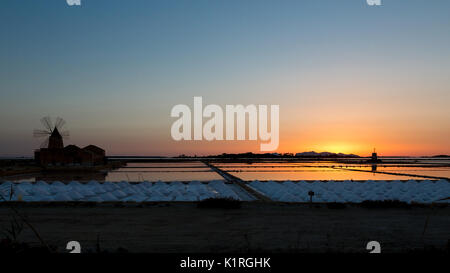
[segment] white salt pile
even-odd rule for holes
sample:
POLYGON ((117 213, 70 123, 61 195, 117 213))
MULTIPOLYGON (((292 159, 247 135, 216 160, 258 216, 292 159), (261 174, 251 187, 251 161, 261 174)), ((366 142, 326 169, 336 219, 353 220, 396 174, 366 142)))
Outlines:
POLYGON ((173 182, 169 183, 159 182, 152 183, 148 182, 137 183, 119 182, 108 182, 100 183, 96 181, 91 181, 84 184, 74 181, 67 184, 59 182, 47 183, 43 181, 39 181, 35 183, 24 182, 19 183, 4 182, 0 184, 0 194, 7 200, 11 200, 15 201, 19 200, 31 202, 42 201, 92 201, 96 202, 117 201, 132 201, 137 202, 150 201, 197 201, 213 197, 227 197, 242 200, 236 192, 222 181, 211 181, 207 183, 202 183, 197 181, 193 181, 187 184, 179 182, 173 182))
POLYGON ((370 180, 363 182, 343 181, 339 182, 331 181, 320 181, 308 182, 304 181, 294 182, 289 181, 281 182, 266 182, 254 181, 247 184, 260 193, 270 198, 275 201, 288 202, 310 202, 309 192, 314 191, 313 202, 336 202, 343 203, 348 202, 359 203, 366 200, 376 201, 391 200, 396 200, 411 203, 421 203, 444 202, 450 203, 450 199, 442 200, 450 197, 450 183, 446 180, 433 181, 431 180, 423 180, 419 181, 411 180, 405 182, 399 181, 375 181, 370 180))
MULTIPOLYGON (((94 180, 84 184, 74 181, 66 184, 59 182, 47 183, 42 180, 35 183, 26 182, 18 183, 6 182, 0 183, 0 194, 7 200, 20 200, 28 202, 47 201, 91 201, 95 202, 118 201, 150 202, 155 201, 197 201, 215 197, 230 198, 246 201, 255 200, 237 185, 227 184, 222 181, 212 181, 205 183, 194 181, 188 183, 174 182, 169 183, 161 182, 143 182, 139 183, 117 182, 108 182, 100 183, 94 180)), ((399 181, 368 181, 362 182, 344 181, 338 182, 333 181, 295 182, 288 181, 280 182, 265 182, 255 181, 248 183, 251 188, 275 201, 288 202, 310 202, 309 192, 314 191, 313 202, 346 202, 359 203, 366 200, 396 200, 411 203, 430 203, 437 202, 450 203, 450 182, 443 180, 436 181, 428 180, 415 181, 411 180, 405 182, 399 181)))

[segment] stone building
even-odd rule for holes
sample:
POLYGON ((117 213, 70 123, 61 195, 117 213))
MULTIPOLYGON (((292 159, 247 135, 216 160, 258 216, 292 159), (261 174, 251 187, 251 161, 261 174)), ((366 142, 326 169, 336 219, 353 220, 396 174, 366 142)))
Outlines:
POLYGON ((75 145, 69 145, 64 148, 63 139, 57 128, 55 128, 49 138, 48 147, 39 149, 35 151, 35 161, 42 166, 60 166, 83 165, 88 166, 105 164, 105 150, 94 145, 89 145, 83 148, 81 148, 75 145))

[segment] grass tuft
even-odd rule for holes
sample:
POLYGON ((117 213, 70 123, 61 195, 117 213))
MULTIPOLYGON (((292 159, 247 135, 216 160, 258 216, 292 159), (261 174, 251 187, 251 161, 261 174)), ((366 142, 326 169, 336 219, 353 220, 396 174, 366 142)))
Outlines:
POLYGON ((241 201, 238 200, 233 198, 209 198, 198 202, 197 207, 200 208, 212 208, 231 209, 237 209, 241 208, 241 201))

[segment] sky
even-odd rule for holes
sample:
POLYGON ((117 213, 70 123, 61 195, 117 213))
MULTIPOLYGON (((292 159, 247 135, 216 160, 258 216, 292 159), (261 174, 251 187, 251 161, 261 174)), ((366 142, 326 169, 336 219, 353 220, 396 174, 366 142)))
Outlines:
POLYGON ((173 141, 169 131, 175 119, 170 116, 171 107, 178 104, 193 105, 193 96, 202 96, 204 104, 280 105, 280 143, 276 152, 328 151, 369 155, 375 147, 380 155, 406 155, 410 156, 450 154, 450 0, 382 0, 382 6, 368 6, 365 0, 278 0, 163 0, 159 1, 81 0, 81 6, 68 6, 64 0, 3 0, 0 10, 0 156, 30 156, 43 140, 33 138, 32 130, 41 128, 39 119, 44 116, 63 117, 71 137, 64 143, 82 146, 92 144, 103 147, 109 155, 200 155, 241 152, 259 152, 260 141, 173 141))

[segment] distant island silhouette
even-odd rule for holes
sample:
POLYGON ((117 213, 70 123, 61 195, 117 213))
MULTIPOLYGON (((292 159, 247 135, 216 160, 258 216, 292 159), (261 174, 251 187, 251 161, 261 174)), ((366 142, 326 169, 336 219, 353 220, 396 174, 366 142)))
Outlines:
POLYGON ((281 157, 286 158, 360 158, 360 156, 353 154, 336 153, 326 152, 320 152, 320 153, 313 151, 297 153, 296 154, 292 153, 254 153, 250 152, 242 153, 223 153, 218 155, 198 156, 188 156, 183 154, 177 157, 196 157, 213 158, 211 157, 218 158, 277 158, 281 157))
MULTIPOLYGON (((361 156, 354 154, 337 153, 327 152, 323 152, 307 151, 309 152, 293 153, 255 153, 251 152, 239 153, 225 153, 213 155, 187 155, 183 154, 176 156, 150 156, 118 155, 113 155, 107 156, 108 158, 125 159, 141 159, 152 158, 156 159, 173 158, 318 158, 322 159, 331 158, 366 158, 371 156, 361 156)), ((407 158, 411 157, 424 158, 449 158, 450 155, 434 155, 432 156, 382 156, 380 157, 397 158, 407 158)))

